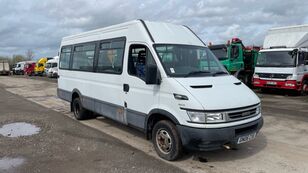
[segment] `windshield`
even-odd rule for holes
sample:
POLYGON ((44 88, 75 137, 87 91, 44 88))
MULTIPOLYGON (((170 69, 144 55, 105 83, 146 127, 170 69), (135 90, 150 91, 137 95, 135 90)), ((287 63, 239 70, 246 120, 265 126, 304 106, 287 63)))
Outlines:
POLYGON ((53 67, 57 67, 57 63, 52 63, 51 65, 52 69, 53 67))
POLYGON ((193 46, 181 45, 165 45, 157 44, 159 45, 154 45, 155 49, 166 72, 170 76, 176 77, 209 76, 215 76, 219 74, 221 75, 228 74, 212 52, 206 47, 193 46))
POLYGON ((224 60, 227 59, 227 48, 226 47, 222 47, 224 48, 212 49, 211 50, 216 57, 220 60, 224 60))
POLYGON ((46 63, 45 68, 51 68, 51 63, 46 63))
POLYGON ((259 54, 256 66, 263 67, 294 67, 295 65, 296 53, 293 52, 295 51, 274 51, 270 52, 262 52, 259 54))

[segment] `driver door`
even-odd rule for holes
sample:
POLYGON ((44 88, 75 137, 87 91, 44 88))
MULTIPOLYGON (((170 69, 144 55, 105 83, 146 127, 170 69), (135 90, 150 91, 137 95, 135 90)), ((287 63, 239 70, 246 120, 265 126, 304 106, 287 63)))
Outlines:
POLYGON ((147 45, 138 43, 138 44, 131 43, 129 46, 129 51, 127 67, 127 76, 124 77, 123 82, 124 105, 127 119, 127 124, 134 126, 141 129, 145 128, 145 120, 147 115, 152 107, 159 104, 159 85, 147 85, 145 82, 145 77, 146 73, 145 69, 146 65, 151 64, 156 64, 153 57, 153 52, 151 52, 147 45))

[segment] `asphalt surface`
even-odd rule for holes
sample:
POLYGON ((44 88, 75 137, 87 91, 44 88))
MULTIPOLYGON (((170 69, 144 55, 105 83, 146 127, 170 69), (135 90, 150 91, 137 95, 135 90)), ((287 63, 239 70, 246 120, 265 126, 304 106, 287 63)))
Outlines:
POLYGON ((68 172, 73 173, 96 172, 183 172, 177 168, 152 157, 106 134, 82 124, 58 112, 43 107, 27 100, 20 96, 10 93, 0 86, 0 127, 6 124, 17 122, 25 122, 34 125, 42 129, 39 133, 29 136, 11 138, 0 135, 0 172, 16 173, 55 172, 68 172))
MULTIPOLYGON (((102 172, 142 172, 149 171, 166 172, 176 172, 180 169, 189 172, 195 172, 232 173, 236 172, 245 173, 270 173, 274 172, 285 173, 308 173, 308 96, 297 96, 291 93, 270 91, 266 93, 257 93, 262 102, 262 112, 264 119, 264 126, 255 140, 238 146, 238 150, 221 150, 209 152, 194 152, 186 153, 182 159, 174 162, 167 162, 158 158, 150 141, 145 140, 140 132, 107 119, 101 118, 78 122, 72 118, 72 114, 69 110, 69 103, 56 98, 56 79, 47 79, 40 77, 25 78, 21 76, 8 77, 0 76, 1 100, 5 106, 0 105, 0 126, 10 122, 23 121, 37 124, 43 130, 37 135, 14 139, 0 138, 0 169, 1 167, 1 158, 7 157, 18 158, 15 162, 25 159, 24 163, 16 167, 16 170, 25 168, 29 162, 34 163, 28 165, 30 170, 36 162, 39 163, 45 159, 44 172, 63 172, 67 170, 77 172, 81 170, 87 172, 99 172, 101 168, 108 165, 102 172), (51 148, 62 157, 58 158, 50 152, 54 156, 31 157, 34 149, 27 145, 21 145, 19 140, 25 139, 32 140, 32 146, 51 146, 46 148, 51 148), (104 147, 102 143, 91 144, 96 139, 111 139, 109 145, 115 148, 104 147), (110 156, 96 164, 91 162, 100 156, 100 152, 110 156), (49 116, 45 116, 41 113, 35 114, 35 109, 50 114, 55 114, 56 118, 49 116), (14 97, 16 101, 9 102, 7 98, 14 97), (54 136, 58 136, 59 141, 51 140, 54 136), (129 169, 132 163, 140 165, 129 169), (28 116, 24 115, 23 110, 28 110, 28 116), (151 158, 151 164, 147 164, 147 158, 151 158), (28 105, 17 105, 25 101, 28 105), (130 151, 134 151, 133 157, 129 155, 130 151), (123 166, 123 169, 118 169, 117 165, 123 166), (128 157, 136 160, 129 162, 128 157), (1 112, 4 107, 7 114, 1 112), (20 114, 13 114, 20 109, 20 114), (141 156, 137 158, 136 153, 140 153, 141 156), (92 146, 87 150, 87 144, 92 146), (39 139, 40 134, 45 138, 39 139), (7 95, 2 97, 3 91, 7 95), (123 150, 117 146, 123 146, 123 150), (37 106, 32 109, 31 105, 37 106), (16 94, 12 95, 6 91, 16 94), (85 159, 78 162, 80 158, 85 159), (44 143, 45 139, 49 144, 44 143), (30 148, 24 150, 23 147, 30 148), (94 132, 85 132, 89 130, 94 132), (54 128, 55 132, 51 133, 54 128), (67 154, 67 158, 63 159, 67 154)), ((44 152, 37 152, 38 156, 44 152)))

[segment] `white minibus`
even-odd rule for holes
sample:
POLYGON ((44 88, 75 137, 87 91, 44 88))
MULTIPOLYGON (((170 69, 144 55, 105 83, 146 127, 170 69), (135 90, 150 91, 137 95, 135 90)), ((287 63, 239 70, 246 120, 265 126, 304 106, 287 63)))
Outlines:
POLYGON ((98 114, 143 131, 148 139, 152 140, 155 150, 161 158, 168 160, 174 160, 180 157, 184 148, 194 150, 205 151, 231 147, 254 139, 259 131, 263 124, 260 101, 253 91, 233 76, 228 73, 204 43, 192 30, 185 26, 166 23, 136 20, 63 38, 61 44, 60 51, 58 89, 58 97, 71 103, 71 110, 78 120, 86 119, 98 114))

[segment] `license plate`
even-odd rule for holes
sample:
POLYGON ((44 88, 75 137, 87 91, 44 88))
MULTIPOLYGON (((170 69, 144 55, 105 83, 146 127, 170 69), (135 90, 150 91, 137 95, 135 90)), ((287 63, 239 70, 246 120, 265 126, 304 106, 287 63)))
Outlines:
POLYGON ((271 81, 267 81, 267 84, 270 85, 277 85, 277 82, 271 81))
POLYGON ((237 143, 238 144, 244 143, 252 140, 256 137, 256 133, 251 133, 253 134, 249 134, 244 136, 239 137, 237 143))

